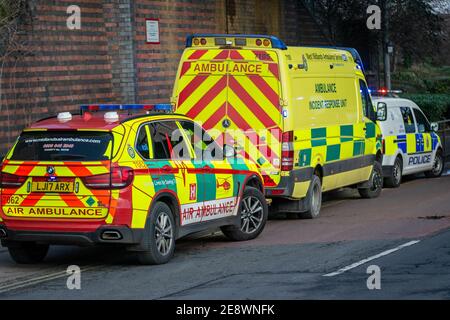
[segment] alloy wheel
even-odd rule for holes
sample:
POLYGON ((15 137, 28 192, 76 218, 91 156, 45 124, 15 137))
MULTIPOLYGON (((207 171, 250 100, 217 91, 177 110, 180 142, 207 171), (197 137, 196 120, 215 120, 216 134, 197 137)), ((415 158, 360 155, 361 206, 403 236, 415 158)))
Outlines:
POLYGON ((173 238, 173 227, 170 219, 168 213, 163 212, 158 215, 155 227, 155 234, 156 246, 159 252, 162 256, 169 254, 173 244, 174 239, 173 238))
POLYGON ((241 231, 242 231, 248 234, 255 232, 260 226, 263 221, 263 215, 264 211, 263 209, 263 205, 259 199, 253 196, 249 196, 244 198, 242 202, 241 221, 241 231))

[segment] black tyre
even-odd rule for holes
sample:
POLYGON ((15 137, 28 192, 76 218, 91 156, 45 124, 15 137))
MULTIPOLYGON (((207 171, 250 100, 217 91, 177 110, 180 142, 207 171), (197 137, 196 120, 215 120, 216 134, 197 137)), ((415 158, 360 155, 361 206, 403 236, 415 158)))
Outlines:
POLYGON ((308 211, 299 213, 297 214, 299 218, 304 219, 314 219, 319 217, 321 208, 322 200, 322 191, 321 180, 317 175, 313 175, 309 189, 306 198, 303 200, 306 201, 306 206, 308 209, 308 211))
POLYGON ((175 248, 175 225, 173 213, 169 206, 162 202, 157 202, 151 212, 146 224, 144 244, 146 251, 138 252, 138 259, 141 264, 148 265, 164 264, 168 262, 173 256, 175 248))
POLYGON ((369 199, 376 198, 381 194, 383 183, 382 165, 377 161, 374 164, 372 172, 370 178, 368 182, 369 184, 369 188, 360 188, 358 189, 359 193, 363 199, 364 198, 369 199))
POLYGON ((262 192, 258 189, 251 187, 246 187, 244 191, 240 206, 239 213, 241 220, 241 227, 233 226, 228 226, 220 227, 225 236, 234 241, 245 241, 255 239, 263 230, 268 218, 268 206, 265 198, 262 192))
POLYGON ((441 150, 438 150, 436 154, 435 159, 433 165, 433 169, 430 171, 425 172, 426 177, 431 178, 436 178, 440 177, 443 173, 444 169, 444 158, 443 154, 441 150))
POLYGON ((403 169, 403 165, 402 161, 400 157, 397 157, 396 159, 393 167, 390 176, 385 178, 384 183, 385 181, 385 186, 391 188, 397 188, 401 185, 403 169))
POLYGON ((45 245, 37 244, 33 242, 15 242, 17 243, 12 243, 8 246, 8 250, 11 257, 16 263, 21 264, 35 264, 43 261, 47 255, 49 249, 49 245, 45 245))

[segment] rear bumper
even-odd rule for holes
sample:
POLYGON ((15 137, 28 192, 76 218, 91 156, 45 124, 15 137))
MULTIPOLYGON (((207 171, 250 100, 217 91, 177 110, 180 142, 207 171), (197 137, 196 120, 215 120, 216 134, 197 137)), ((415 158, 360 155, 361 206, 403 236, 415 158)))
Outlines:
POLYGON ((10 229, 5 226, 0 224, 0 237, 2 246, 7 246, 13 242, 36 242, 46 244, 79 245, 84 246, 106 244, 135 245, 140 244, 144 234, 144 229, 131 229, 126 226, 113 226, 115 225, 102 226, 93 232, 64 232, 42 231, 18 230, 10 229), (105 232, 112 232, 115 234, 120 234, 120 238, 104 240, 105 232))
POLYGON ((306 168, 300 169, 292 170, 288 176, 282 176, 279 183, 276 187, 265 187, 265 193, 266 197, 271 198, 292 198, 293 196, 295 185, 297 183, 307 182, 311 181, 313 173, 313 168, 306 168))

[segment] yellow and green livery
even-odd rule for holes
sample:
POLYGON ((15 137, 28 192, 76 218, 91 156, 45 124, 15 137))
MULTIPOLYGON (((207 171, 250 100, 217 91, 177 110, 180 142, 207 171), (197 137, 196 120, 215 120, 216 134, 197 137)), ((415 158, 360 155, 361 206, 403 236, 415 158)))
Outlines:
POLYGON ((153 112, 155 106, 139 105, 91 105, 82 107, 83 115, 61 114, 57 117, 42 120, 25 129, 2 163, 1 178, 0 239, 16 261, 24 263, 36 262, 44 258, 50 244, 119 244, 137 252, 141 263, 165 263, 173 254, 176 239, 191 233, 220 226, 227 236, 235 240, 247 240, 255 238, 263 230, 267 217, 267 205, 263 195, 263 180, 255 165, 244 159, 224 156, 223 152, 201 127, 185 116, 153 112))

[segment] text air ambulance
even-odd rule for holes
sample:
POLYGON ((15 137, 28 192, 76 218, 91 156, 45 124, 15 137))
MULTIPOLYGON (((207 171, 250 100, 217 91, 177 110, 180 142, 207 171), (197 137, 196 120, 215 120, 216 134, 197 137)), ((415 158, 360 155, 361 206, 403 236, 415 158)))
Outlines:
POLYGON ((357 55, 354 49, 342 50, 330 48, 288 47, 276 37, 253 35, 192 35, 187 38, 187 43, 179 67, 172 99, 178 113, 184 114, 199 121, 215 137, 222 137, 225 144, 231 144, 245 156, 258 165, 264 177, 266 196, 273 199, 273 211, 296 212, 302 217, 311 218, 318 216, 320 210, 322 192, 348 186, 356 186, 363 197, 371 198, 379 195, 382 187, 381 150, 381 137, 371 99, 361 67, 356 63, 352 54, 357 55))
POLYGON ((167 109, 171 105, 91 105, 82 107, 82 116, 66 113, 34 123, 22 133, 2 163, 0 184, 1 188, 0 237, 2 246, 8 247, 11 256, 17 263, 35 263, 44 259, 51 244, 89 245, 121 245, 137 253, 140 263, 151 264, 165 263, 173 256, 176 239, 191 233, 211 228, 221 227, 224 234, 234 240, 249 240, 258 236, 266 223, 268 211, 263 192, 263 180, 255 165, 244 159, 224 158, 222 148, 209 138, 203 129, 185 116, 152 112, 167 109))

